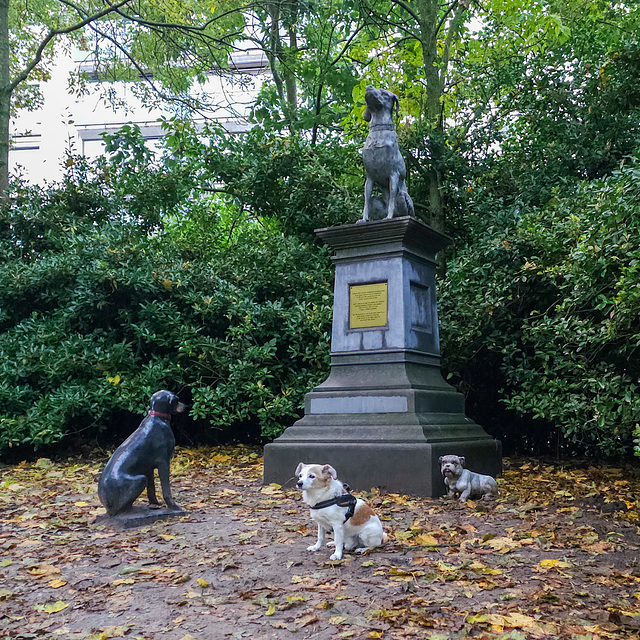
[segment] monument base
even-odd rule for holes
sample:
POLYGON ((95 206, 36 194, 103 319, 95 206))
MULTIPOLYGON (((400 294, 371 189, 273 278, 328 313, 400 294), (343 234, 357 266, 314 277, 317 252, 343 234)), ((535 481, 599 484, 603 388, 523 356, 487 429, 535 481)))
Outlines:
POLYGON ((331 372, 327 380, 305 396, 305 415, 264 449, 264 482, 294 485, 293 476, 298 463, 328 463, 335 467, 341 480, 357 491, 378 487, 384 491, 436 497, 446 490, 440 473, 439 456, 452 454, 465 457, 467 469, 496 477, 501 471, 501 445, 464 414, 464 397, 442 379, 441 375, 435 280, 435 255, 448 239, 421 222, 407 217, 317 230, 317 234, 334 249, 336 267, 331 351, 331 372))
POLYGON ((298 462, 331 464, 338 471, 340 479, 356 490, 368 490, 374 486, 388 492, 434 497, 445 493, 438 457, 450 454, 465 456, 468 469, 495 477, 501 473, 501 443, 491 438, 476 424, 464 415, 464 397, 441 379, 441 386, 425 389, 361 389, 325 390, 323 384, 307 395, 305 416, 264 449, 264 482, 291 483, 298 462))
POLYGON ((147 506, 133 506, 129 511, 112 516, 105 514, 96 517, 94 524, 105 525, 119 529, 126 529, 148 525, 156 521, 179 517, 186 515, 186 512, 182 509, 177 510, 161 509, 152 509, 147 506))

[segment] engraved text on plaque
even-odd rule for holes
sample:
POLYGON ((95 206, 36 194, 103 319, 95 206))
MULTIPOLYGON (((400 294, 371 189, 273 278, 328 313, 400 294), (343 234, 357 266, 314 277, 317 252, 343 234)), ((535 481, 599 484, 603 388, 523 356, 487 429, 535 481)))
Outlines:
POLYGON ((350 328, 353 329, 377 327, 383 327, 387 325, 387 282, 378 282, 380 283, 350 285, 349 305, 350 311, 350 328))

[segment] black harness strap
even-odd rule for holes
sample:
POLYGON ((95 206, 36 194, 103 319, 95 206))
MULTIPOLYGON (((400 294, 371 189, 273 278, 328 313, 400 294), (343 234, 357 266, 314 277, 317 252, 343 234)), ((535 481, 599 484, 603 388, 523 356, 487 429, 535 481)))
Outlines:
POLYGON ((325 508, 336 505, 342 507, 346 507, 347 509, 344 522, 346 522, 354 515, 357 498, 348 492, 332 499, 320 502, 310 507, 312 509, 316 510, 325 508))

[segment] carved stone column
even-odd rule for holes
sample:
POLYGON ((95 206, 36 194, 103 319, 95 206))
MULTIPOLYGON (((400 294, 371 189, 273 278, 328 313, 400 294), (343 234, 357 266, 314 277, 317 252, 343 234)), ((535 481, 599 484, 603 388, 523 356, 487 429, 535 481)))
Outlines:
POLYGON ((264 450, 264 482, 284 483, 291 479, 298 463, 329 463, 338 470, 340 478, 358 491, 377 486, 382 490, 434 497, 445 492, 437 458, 445 454, 465 455, 468 469, 496 476, 501 472, 501 445, 464 414, 464 397, 441 378, 435 279, 436 254, 449 239, 413 217, 404 217, 316 230, 317 234, 333 249, 336 268, 331 349, 331 371, 328 379, 305 396, 305 415, 264 450))

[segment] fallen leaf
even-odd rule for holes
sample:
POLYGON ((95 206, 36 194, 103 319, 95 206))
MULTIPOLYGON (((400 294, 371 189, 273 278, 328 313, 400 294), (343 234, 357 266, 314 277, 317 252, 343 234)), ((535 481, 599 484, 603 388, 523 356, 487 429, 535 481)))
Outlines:
POLYGON ((59 579, 55 579, 50 582, 49 582, 47 586, 51 588, 59 588, 67 584, 67 582, 63 580, 59 579))
POLYGON ((568 568, 573 566, 570 562, 557 559, 544 559, 537 565, 538 570, 546 571, 552 569, 568 568))
POLYGON ((114 586, 125 585, 130 585, 135 583, 135 579, 133 578, 122 578, 124 579, 119 579, 113 580, 111 584, 114 586))
POLYGON ((264 494, 267 495, 273 495, 281 492, 281 485, 275 483, 271 483, 271 484, 265 487, 262 487, 260 491, 264 494))
POLYGON ((318 617, 313 614, 307 614, 295 619, 295 623, 300 629, 311 624, 318 621, 318 617))
POLYGON ((437 546, 439 543, 433 535, 427 534, 421 534, 413 538, 413 543, 423 546, 437 546))
POLYGON ((65 609, 71 605, 62 601, 55 601, 57 602, 48 604, 43 607, 44 612, 51 614, 59 612, 65 609))
POLYGON ((29 574, 39 577, 42 577, 60 574, 60 569, 52 565, 46 564, 41 564, 35 568, 28 571, 29 574))
POLYGON ((120 625, 118 626, 113 625, 105 627, 101 632, 90 636, 86 640, 107 640, 113 638, 118 638, 123 637, 129 632, 130 628, 128 625, 120 625))

